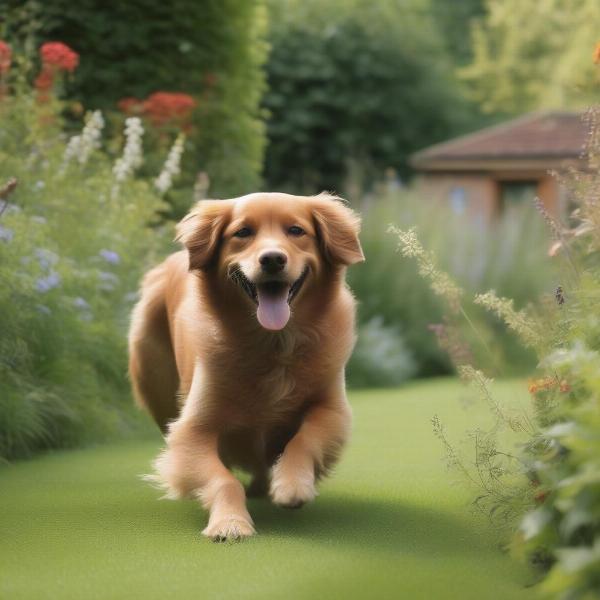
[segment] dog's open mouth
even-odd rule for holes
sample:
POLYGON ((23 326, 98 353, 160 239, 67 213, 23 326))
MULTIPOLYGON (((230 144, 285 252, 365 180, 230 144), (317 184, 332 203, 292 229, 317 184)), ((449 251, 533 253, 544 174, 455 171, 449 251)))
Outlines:
POLYGON ((305 268, 299 278, 294 281, 290 286, 288 282, 277 280, 267 281, 256 283, 250 281, 244 274, 240 268, 236 267, 230 271, 230 277, 250 298, 257 306, 257 317, 260 324, 265 328, 271 330, 279 330, 284 328, 290 317, 290 304, 299 292, 308 274, 308 267, 305 268))

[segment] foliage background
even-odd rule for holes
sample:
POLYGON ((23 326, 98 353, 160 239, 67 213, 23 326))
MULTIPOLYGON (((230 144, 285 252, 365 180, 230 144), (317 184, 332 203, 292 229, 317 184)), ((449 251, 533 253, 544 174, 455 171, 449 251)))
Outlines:
POLYGON ((414 150, 478 125, 478 111, 461 95, 435 21, 426 2, 413 0, 401 4, 389 0, 373 3, 363 0, 331 0, 324 3, 317 0, 274 0, 271 4, 271 52, 267 64, 268 86, 263 102, 269 114, 265 175, 270 188, 311 192, 320 189, 342 191, 369 188, 387 167, 393 167, 404 179, 408 174, 408 157, 414 150))
POLYGON ((59 115, 63 104, 55 99, 41 105, 28 87, 15 84, 13 96, 3 98, 0 104, 0 181, 17 178, 17 188, 0 203, 0 310, 2 325, 0 339, 0 460, 25 457, 45 449, 78 445, 139 431, 142 423, 132 406, 126 372, 126 329, 141 274, 168 250, 168 238, 156 215, 165 206, 150 181, 129 179, 121 184, 119 194, 115 194, 111 159, 97 147, 86 162, 79 163, 80 154, 65 162, 67 142, 59 115))
POLYGON ((600 4, 595 0, 538 0, 534 2, 521 2, 517 0, 486 0, 485 15, 474 21, 471 33, 473 61, 460 72, 473 98, 486 113, 513 114, 534 110, 554 108, 584 108, 597 101, 598 73, 591 60, 593 50, 598 38, 598 24, 600 20, 600 4))
POLYGON ((263 0, 205 2, 177 0, 167 3, 158 1, 136 0, 126 2, 86 0, 74 4, 65 0, 54 0, 50 2, 8 0, 4 34, 19 51, 36 52, 39 44, 45 41, 60 40, 70 46, 83 57, 76 76, 68 85, 71 98, 81 101, 87 109, 116 110, 118 101, 125 97, 143 98, 157 90, 189 93, 197 99, 199 106, 194 119, 194 134, 190 137, 184 168, 187 177, 182 180, 190 188, 198 171, 210 172, 212 193, 217 197, 239 195, 259 187, 265 143, 265 129, 259 104, 265 88, 265 79, 262 67, 267 55, 267 15, 263 0))

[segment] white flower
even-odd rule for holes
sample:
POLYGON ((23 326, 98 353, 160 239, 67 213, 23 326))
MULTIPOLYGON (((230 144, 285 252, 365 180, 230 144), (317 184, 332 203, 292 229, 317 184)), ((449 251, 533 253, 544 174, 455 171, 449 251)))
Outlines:
POLYGON ((112 171, 116 181, 113 187, 113 198, 118 194, 120 184, 133 175, 136 169, 140 167, 143 161, 142 144, 142 138, 144 131, 142 124, 141 119, 137 117, 131 117, 125 120, 125 135, 126 141, 122 156, 116 161, 112 171))
POLYGON ((100 147, 101 134, 105 123, 101 112, 98 110, 90 114, 87 119, 81 135, 80 150, 78 157, 78 162, 83 165, 87 162, 91 153, 100 147))
POLYGON ((101 111, 95 111, 87 115, 86 122, 81 134, 71 137, 65 150, 61 172, 64 172, 71 161, 75 159, 82 165, 86 164, 93 151, 99 148, 101 135, 105 123, 101 111))
POLYGON ((180 172, 181 157, 184 150, 185 138, 185 134, 179 134, 171 148, 165 163, 161 172, 154 182, 155 186, 159 193, 164 194, 171 188, 173 178, 179 174, 180 172))

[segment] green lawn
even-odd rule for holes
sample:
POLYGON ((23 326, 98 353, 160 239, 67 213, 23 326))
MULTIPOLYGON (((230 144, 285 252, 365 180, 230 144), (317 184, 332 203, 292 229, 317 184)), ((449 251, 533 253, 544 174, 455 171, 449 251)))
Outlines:
MULTIPOLYGON (((160 445, 160 438, 49 455, 0 469, 0 599, 84 599, 291 598, 508 599, 531 598, 535 595, 524 587, 528 574, 498 550, 493 535, 473 517, 466 505, 469 497, 442 465, 440 445, 432 434, 430 419, 436 413, 459 438, 486 410, 472 407, 464 412, 460 399, 463 389, 453 380, 436 380, 395 390, 358 392, 351 395, 355 416, 355 434, 337 472, 322 485, 317 502, 298 511, 281 510, 260 499, 249 503, 259 535, 239 544, 214 544, 199 535, 207 517, 192 501, 158 501, 159 493, 140 480, 160 445)), ((512 402, 523 396, 524 385, 518 381, 498 384, 501 394, 512 402)))

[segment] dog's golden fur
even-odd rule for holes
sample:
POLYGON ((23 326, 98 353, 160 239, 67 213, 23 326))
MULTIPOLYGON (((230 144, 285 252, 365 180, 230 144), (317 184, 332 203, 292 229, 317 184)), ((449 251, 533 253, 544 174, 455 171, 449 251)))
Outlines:
POLYGON ((204 535, 214 539, 237 538, 254 534, 253 522, 245 506, 245 490, 228 468, 235 465, 249 471, 253 477, 248 493, 269 493, 275 504, 294 508, 316 497, 315 482, 334 463, 350 432, 351 412, 345 396, 344 367, 354 345, 354 300, 345 283, 345 266, 364 260, 358 239, 359 219, 339 199, 325 194, 308 198, 276 193, 259 193, 232 200, 201 201, 178 226, 178 238, 186 249, 171 256, 144 277, 141 298, 133 313, 129 339, 131 380, 137 401, 149 411, 166 435, 166 448, 155 463, 156 476, 170 497, 195 496, 211 511, 204 535), (290 321, 278 331, 266 330, 257 320, 257 306, 233 276, 240 270, 252 285, 262 281, 260 258, 267 248, 286 257, 281 286, 300 286, 292 300, 290 321))

